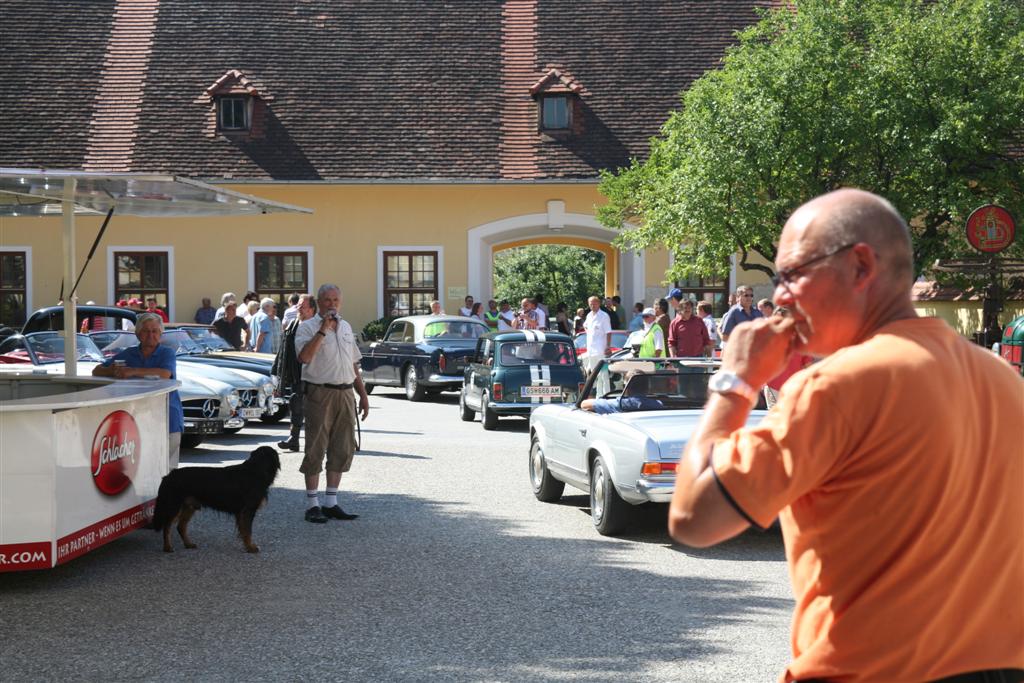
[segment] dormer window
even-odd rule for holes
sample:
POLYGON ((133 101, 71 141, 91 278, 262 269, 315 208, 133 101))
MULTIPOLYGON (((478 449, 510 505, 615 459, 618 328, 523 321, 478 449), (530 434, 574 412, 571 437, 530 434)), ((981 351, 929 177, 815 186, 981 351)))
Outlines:
POLYGON ((196 99, 195 103, 207 107, 205 134, 210 137, 223 136, 235 141, 262 139, 266 134, 266 126, 269 115, 269 108, 274 98, 264 85, 254 80, 237 70, 230 70, 211 85, 196 99))
POLYGON ((530 93, 538 102, 538 131, 550 137, 562 138, 583 133, 583 107, 581 98, 590 94, 573 75, 553 65, 549 65, 546 74, 530 88, 530 93))
POLYGON ((217 98, 217 126, 220 131, 244 132, 250 129, 250 105, 251 98, 247 96, 226 96, 217 98))
POLYGON ((549 95, 541 98, 541 116, 540 129, 547 131, 568 130, 571 126, 569 95, 549 95))

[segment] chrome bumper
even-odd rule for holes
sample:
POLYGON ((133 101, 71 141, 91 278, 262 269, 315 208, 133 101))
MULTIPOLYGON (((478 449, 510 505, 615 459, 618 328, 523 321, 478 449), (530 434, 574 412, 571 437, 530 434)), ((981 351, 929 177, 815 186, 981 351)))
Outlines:
POLYGON ((636 492, 651 502, 662 503, 667 503, 671 502, 675 483, 675 475, 655 475, 638 479, 636 483, 636 492))
POLYGON ((498 414, 516 414, 527 415, 537 408, 545 405, 560 404, 564 402, 560 401, 551 401, 546 403, 540 403, 498 402, 499 403, 492 402, 488 404, 488 408, 498 414))
POLYGON ((420 385, 436 389, 438 388, 448 390, 461 390, 463 383, 463 378, 461 375, 457 376, 445 375, 434 373, 419 381, 420 385))

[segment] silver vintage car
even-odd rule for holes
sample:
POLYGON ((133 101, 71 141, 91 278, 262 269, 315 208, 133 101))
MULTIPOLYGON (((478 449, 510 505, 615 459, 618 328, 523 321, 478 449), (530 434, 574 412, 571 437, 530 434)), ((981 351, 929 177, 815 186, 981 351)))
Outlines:
MULTIPOLYGON (((718 360, 664 358, 603 360, 589 378, 580 399, 574 404, 549 404, 538 407, 530 416, 529 472, 534 495, 544 503, 559 500, 566 484, 590 493, 592 523, 601 535, 614 535, 624 531, 631 521, 634 506, 649 503, 668 503, 673 495, 676 467, 687 442, 700 419, 707 396, 707 381, 719 366, 718 360), (585 399, 601 399, 589 410, 583 408, 585 399)), ((752 411, 747 424, 757 424, 765 411, 752 411)))

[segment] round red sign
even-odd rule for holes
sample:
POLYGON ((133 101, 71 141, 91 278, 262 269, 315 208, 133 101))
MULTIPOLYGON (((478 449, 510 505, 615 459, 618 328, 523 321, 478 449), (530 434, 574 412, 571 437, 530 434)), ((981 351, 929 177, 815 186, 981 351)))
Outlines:
POLYGON ((101 423, 94 436, 91 452, 91 470, 95 485, 103 493, 110 496, 117 495, 128 487, 136 474, 141 453, 141 441, 138 427, 131 414, 122 410, 111 412, 101 423))
POLYGON ((967 221, 966 228, 966 235, 969 242, 974 248, 982 252, 991 253, 1000 252, 1013 243, 1015 235, 1015 223, 1008 211, 1002 207, 995 205, 985 205, 972 212, 967 221))

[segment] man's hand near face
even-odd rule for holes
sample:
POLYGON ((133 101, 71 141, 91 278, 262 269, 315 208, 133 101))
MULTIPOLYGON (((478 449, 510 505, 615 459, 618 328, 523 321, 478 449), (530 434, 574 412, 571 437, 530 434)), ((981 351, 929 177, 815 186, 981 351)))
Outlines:
POLYGON ((722 368, 733 372, 754 388, 760 388, 783 370, 796 344, 796 325, 792 318, 781 318, 759 319, 744 323, 734 328, 723 354, 722 368))

